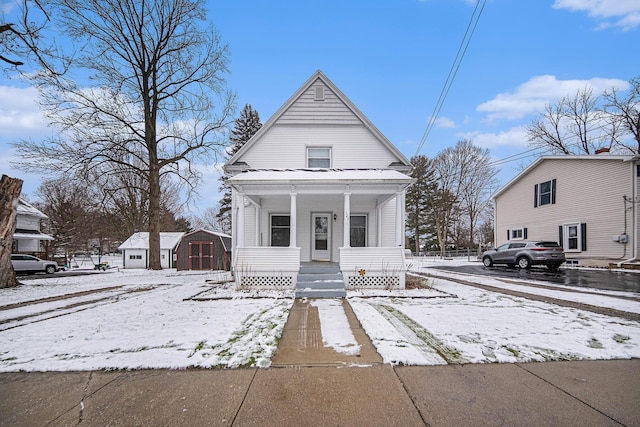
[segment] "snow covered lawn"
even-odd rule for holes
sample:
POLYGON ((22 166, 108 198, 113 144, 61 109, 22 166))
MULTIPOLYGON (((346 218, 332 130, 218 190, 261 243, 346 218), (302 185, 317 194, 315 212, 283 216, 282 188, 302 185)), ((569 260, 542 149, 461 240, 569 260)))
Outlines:
POLYGON ((293 298, 249 298, 221 289, 216 296, 226 298, 234 294, 234 299, 217 299, 203 298, 202 293, 219 287, 205 280, 220 281, 226 273, 203 273, 166 271, 122 270, 83 276, 27 280, 20 288, 0 290, 0 371, 48 371, 157 368, 268 366, 292 303, 293 298), (39 298, 49 298, 48 302, 34 303, 39 298), (198 301, 189 299, 197 294, 201 297, 198 301))
MULTIPOLYGON (((114 369, 269 366, 293 302, 292 291, 234 292, 225 272, 114 270, 90 275, 25 280, 22 287, 0 290, 0 371, 56 371, 114 369)), ((348 300, 360 322, 386 363, 413 365, 589 359, 640 358, 640 323, 466 286, 441 278, 429 278, 429 288, 400 291, 349 291, 348 300)), ((602 296, 556 291, 501 282, 495 279, 465 275, 466 280, 631 312, 640 313, 639 294, 602 291, 602 296), (622 294, 633 299, 616 298, 622 294)), ((311 302, 318 308, 324 345, 341 352, 358 352, 359 346, 348 327, 341 305, 331 300, 311 302)))
MULTIPOLYGON (((640 323, 631 321, 483 290, 432 277, 429 282, 434 291, 417 291, 414 298, 396 298, 386 297, 364 298, 354 293, 350 295, 349 301, 362 325, 386 363, 413 365, 425 365, 457 363, 521 362, 559 360, 633 358, 640 357, 640 323), (421 292, 425 298, 417 298, 421 292), (430 292, 434 298, 426 298, 430 292)), ((628 301, 620 300, 626 306, 628 301)))

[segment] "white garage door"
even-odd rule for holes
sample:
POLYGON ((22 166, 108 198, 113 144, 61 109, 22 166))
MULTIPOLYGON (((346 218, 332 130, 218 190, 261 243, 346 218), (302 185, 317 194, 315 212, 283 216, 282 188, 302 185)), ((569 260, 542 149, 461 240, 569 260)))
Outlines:
POLYGON ((124 264, 125 268, 147 268, 147 263, 146 256, 147 258, 146 250, 127 249, 129 250, 125 250, 124 259, 124 264))

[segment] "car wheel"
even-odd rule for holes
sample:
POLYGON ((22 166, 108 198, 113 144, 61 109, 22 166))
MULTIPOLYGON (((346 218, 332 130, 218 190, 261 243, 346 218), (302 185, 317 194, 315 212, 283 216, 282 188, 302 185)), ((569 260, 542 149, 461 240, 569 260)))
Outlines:
POLYGON ((488 256, 484 256, 482 260, 484 266, 487 267, 492 267, 493 263, 490 257, 488 256))
POLYGON ((47 265, 45 271, 48 274, 52 274, 56 272, 57 268, 56 267, 52 265, 47 265))
POLYGON ((531 262, 527 257, 523 256, 523 257, 518 258, 517 262, 517 266, 521 269, 529 269, 531 266, 531 262))

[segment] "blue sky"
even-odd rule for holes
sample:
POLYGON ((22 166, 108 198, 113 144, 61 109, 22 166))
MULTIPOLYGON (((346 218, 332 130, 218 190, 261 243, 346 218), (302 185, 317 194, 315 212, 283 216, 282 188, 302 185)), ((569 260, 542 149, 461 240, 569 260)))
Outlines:
MULTIPOLYGON (((247 102, 257 109, 264 123, 317 69, 322 70, 365 115, 408 157, 414 156, 417 150, 466 30, 476 3, 470 0, 351 0, 269 1, 250 0, 222 1, 210 0, 207 4, 209 15, 231 52, 229 87, 236 92, 238 112, 247 102)), ((431 157, 464 137, 490 150, 493 158, 500 160, 529 150, 524 128, 545 106, 590 84, 596 93, 615 86, 624 90, 629 79, 640 75, 637 53, 640 42, 640 0, 487 0, 468 48, 432 131, 419 153, 431 157)), ((13 155, 7 143, 20 137, 39 137, 49 132, 37 109, 35 91, 16 80, 0 75, 0 172, 25 179, 24 192, 31 197, 42 179, 10 168, 9 161, 13 155)), ((207 172, 207 186, 201 189, 197 210, 214 205, 218 198, 216 173, 211 167, 207 172)), ((534 152, 533 156, 499 165, 502 185, 536 158, 534 152)), ((0 0, 0 7, 5 8, 13 0, 0 0)))

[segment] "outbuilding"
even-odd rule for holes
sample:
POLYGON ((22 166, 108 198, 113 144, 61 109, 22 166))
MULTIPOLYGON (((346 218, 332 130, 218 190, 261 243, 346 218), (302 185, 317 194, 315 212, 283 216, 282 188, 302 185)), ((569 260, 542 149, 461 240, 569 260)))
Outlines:
POLYGON ((200 229, 183 235, 176 251, 177 253, 177 261, 176 266, 177 270, 230 270, 231 266, 231 236, 225 234, 203 229, 200 229))
MULTIPOLYGON (((149 264, 149 232, 136 232, 120 245, 118 249, 122 251, 123 257, 123 267, 128 269, 133 268, 148 268, 149 264)), ((160 232, 160 258, 162 268, 175 268, 176 264, 175 259, 176 249, 184 233, 182 232, 160 232)))

